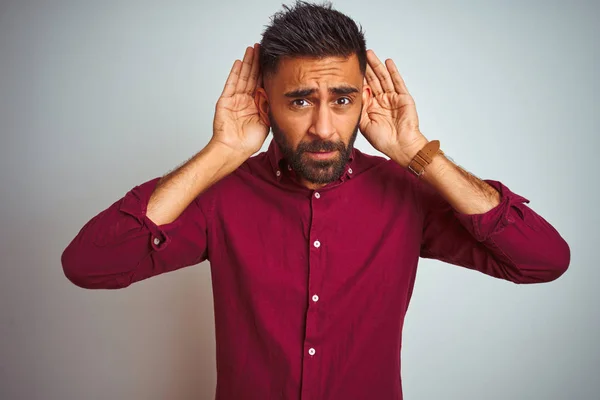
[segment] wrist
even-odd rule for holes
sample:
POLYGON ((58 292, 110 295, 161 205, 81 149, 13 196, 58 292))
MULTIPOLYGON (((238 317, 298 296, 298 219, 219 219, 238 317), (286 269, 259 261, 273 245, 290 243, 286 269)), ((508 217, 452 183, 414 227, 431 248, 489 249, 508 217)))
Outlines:
POLYGON ((440 148, 440 144, 439 140, 433 140, 426 143, 415 153, 410 154, 414 154, 407 166, 408 170, 419 178, 424 179, 429 175, 434 174, 441 167, 443 167, 443 161, 445 160, 444 153, 440 148))
POLYGON ((418 153, 429 141, 424 137, 423 137, 416 140, 412 143, 410 145, 400 146, 397 147, 396 151, 392 152, 392 156, 390 158, 403 167, 407 168, 414 158, 418 153))
POLYGON ((252 153, 243 149, 238 149, 231 146, 221 141, 217 140, 211 139, 205 148, 205 151, 215 158, 220 160, 226 164, 236 165, 236 167, 240 165, 252 156, 252 153))

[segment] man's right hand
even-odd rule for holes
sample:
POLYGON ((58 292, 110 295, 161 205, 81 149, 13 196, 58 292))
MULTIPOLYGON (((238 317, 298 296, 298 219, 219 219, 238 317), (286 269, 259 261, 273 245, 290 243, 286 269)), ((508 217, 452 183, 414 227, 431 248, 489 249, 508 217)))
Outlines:
POLYGON ((220 98, 217 103, 213 125, 213 135, 211 142, 223 145, 237 153, 241 154, 248 158, 260 149, 269 133, 269 127, 262 121, 254 100, 254 95, 257 89, 262 83, 258 54, 259 50, 259 45, 255 43, 254 47, 247 47, 243 61, 236 60, 231 70, 220 98))

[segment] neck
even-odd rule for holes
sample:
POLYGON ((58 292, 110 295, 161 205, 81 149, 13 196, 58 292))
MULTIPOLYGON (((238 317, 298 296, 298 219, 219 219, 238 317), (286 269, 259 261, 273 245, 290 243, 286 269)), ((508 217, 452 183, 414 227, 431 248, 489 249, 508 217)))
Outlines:
POLYGON ((301 184, 309 189, 314 190, 320 189, 321 188, 327 185, 326 183, 317 183, 311 182, 303 178, 300 178, 299 180, 301 184))

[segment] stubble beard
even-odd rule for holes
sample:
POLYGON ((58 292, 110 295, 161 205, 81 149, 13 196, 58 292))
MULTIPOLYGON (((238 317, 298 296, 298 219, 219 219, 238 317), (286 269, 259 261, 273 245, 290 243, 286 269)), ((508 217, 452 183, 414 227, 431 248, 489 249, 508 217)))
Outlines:
POLYGON ((355 126, 347 146, 341 141, 336 142, 316 140, 309 142, 301 142, 296 149, 292 148, 288 141, 284 131, 278 125, 270 112, 269 114, 270 122, 274 140, 282 151, 283 156, 296 173, 302 178, 309 182, 316 184, 327 184, 339 179, 344 172, 347 163, 352 152, 359 128, 360 117, 355 126), (337 155, 333 158, 329 160, 314 160, 306 152, 318 152, 320 151, 326 152, 333 151, 337 151, 337 155))

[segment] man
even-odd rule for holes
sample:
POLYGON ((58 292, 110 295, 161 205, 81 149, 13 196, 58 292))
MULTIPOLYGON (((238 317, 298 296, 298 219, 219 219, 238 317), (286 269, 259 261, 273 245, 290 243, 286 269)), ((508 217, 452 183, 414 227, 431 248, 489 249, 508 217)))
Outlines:
POLYGON ((517 283, 550 282, 563 274, 571 261, 569 246, 549 223, 525 204, 528 200, 514 193, 498 181, 480 180, 446 159, 437 140, 428 140, 420 131, 415 105, 392 59, 382 63, 371 49, 367 52, 362 32, 351 19, 327 6, 298 3, 275 15, 260 44, 247 48, 243 60, 234 63, 216 108, 212 138, 207 146, 177 170, 136 187, 89 221, 64 251, 62 261, 65 274, 74 284, 86 288, 123 288, 147 278, 210 260, 214 298, 217 357, 217 399, 401 399, 400 354, 403 322, 412 292, 419 257, 437 259, 517 283), (359 130, 385 158, 364 154, 353 146, 359 130), (274 133, 268 151, 256 155, 270 132, 274 133))

